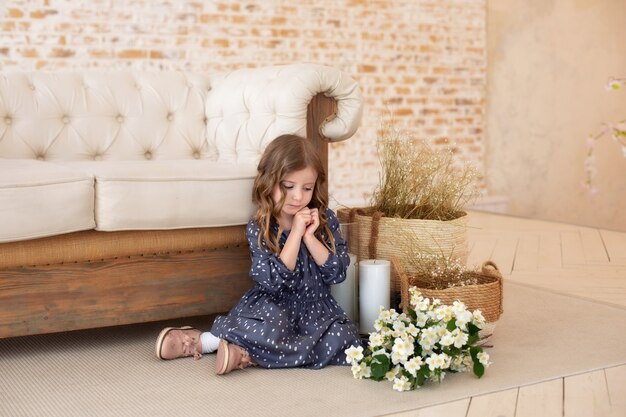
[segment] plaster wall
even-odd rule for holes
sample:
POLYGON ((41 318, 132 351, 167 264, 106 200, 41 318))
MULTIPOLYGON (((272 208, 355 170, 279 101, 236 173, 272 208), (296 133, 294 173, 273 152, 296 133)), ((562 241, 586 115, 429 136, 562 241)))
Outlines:
POLYGON ((626 158, 619 145, 608 136, 598 140, 595 147, 597 175, 593 181, 598 193, 591 194, 580 187, 585 178, 584 161, 587 152, 586 137, 598 132, 604 121, 615 122, 626 119, 626 88, 611 92, 603 88, 610 76, 626 76, 626 2, 622 0, 546 0, 529 2, 522 0, 492 0, 487 2, 487 88, 485 165, 488 194, 504 196, 508 199, 508 213, 519 216, 560 221, 622 231, 626 231, 626 158))

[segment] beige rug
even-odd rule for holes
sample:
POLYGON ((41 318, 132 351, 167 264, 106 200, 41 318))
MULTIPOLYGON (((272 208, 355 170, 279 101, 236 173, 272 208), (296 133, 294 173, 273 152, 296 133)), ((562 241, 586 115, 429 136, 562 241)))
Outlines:
MULTIPOLYGON (((298 369, 280 370, 247 369, 219 377, 213 375, 214 355, 206 355, 200 360, 183 359, 165 362, 152 356, 155 337, 164 323, 158 323, 40 336, 0 340, 0 416, 260 416, 371 416, 407 410, 602 368, 626 363, 626 310, 506 282, 505 289, 505 311, 493 338, 494 347, 488 350, 494 363, 480 380, 469 374, 450 375, 441 385, 429 384, 415 392, 401 393, 393 391, 389 382, 358 381, 353 379, 348 367, 330 367, 319 371, 298 369)), ((175 321, 180 325, 190 321, 175 321)))

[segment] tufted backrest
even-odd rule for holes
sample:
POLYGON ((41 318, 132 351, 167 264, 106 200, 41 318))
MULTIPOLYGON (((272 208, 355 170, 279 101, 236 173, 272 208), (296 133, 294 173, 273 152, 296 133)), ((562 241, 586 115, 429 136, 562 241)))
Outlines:
POLYGON ((323 134, 333 140, 341 140, 353 135, 361 119, 362 99, 356 82, 337 69, 310 64, 297 65, 236 70, 230 73, 205 76, 180 72, 134 72, 8 73, 0 75, 0 158, 55 160, 119 160, 204 159, 237 163, 255 163, 268 142, 282 133, 306 134, 307 106, 312 97, 320 92, 338 100, 338 116, 323 127, 323 134))
POLYGON ((13 73, 0 76, 0 157, 53 160, 185 159, 198 158, 207 153, 204 105, 210 82, 208 77, 179 73, 137 73, 125 72, 97 73, 83 72, 79 73, 13 73))

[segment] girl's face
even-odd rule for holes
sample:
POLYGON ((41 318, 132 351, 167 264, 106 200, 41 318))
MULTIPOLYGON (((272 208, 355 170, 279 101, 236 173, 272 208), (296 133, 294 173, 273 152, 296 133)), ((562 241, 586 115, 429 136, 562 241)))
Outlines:
POLYGON ((281 211, 281 216, 285 220, 289 220, 301 209, 307 206, 310 202, 312 198, 315 185, 318 176, 316 171, 312 167, 307 167, 301 170, 292 172, 286 175, 279 184, 275 185, 272 192, 272 198, 275 204, 279 204, 280 200, 282 196, 281 191, 281 185, 285 192, 285 201, 281 211))

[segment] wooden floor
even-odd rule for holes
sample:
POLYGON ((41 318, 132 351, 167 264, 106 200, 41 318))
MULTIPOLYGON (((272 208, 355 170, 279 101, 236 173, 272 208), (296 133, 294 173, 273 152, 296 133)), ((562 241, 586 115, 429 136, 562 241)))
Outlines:
MULTIPOLYGON (((527 284, 549 290, 626 308, 626 233, 552 222, 525 219, 479 212, 471 212, 469 224, 470 253, 468 265, 477 265, 488 259, 494 260, 506 279, 527 284)), ((543 417, 561 416, 570 417, 611 416, 626 416, 626 364, 578 375, 560 378, 542 383, 510 389, 486 395, 473 397, 432 407, 389 415, 395 417, 418 417, 433 416, 456 417, 543 417)), ((626 327, 617 331, 626 331, 626 327)))

